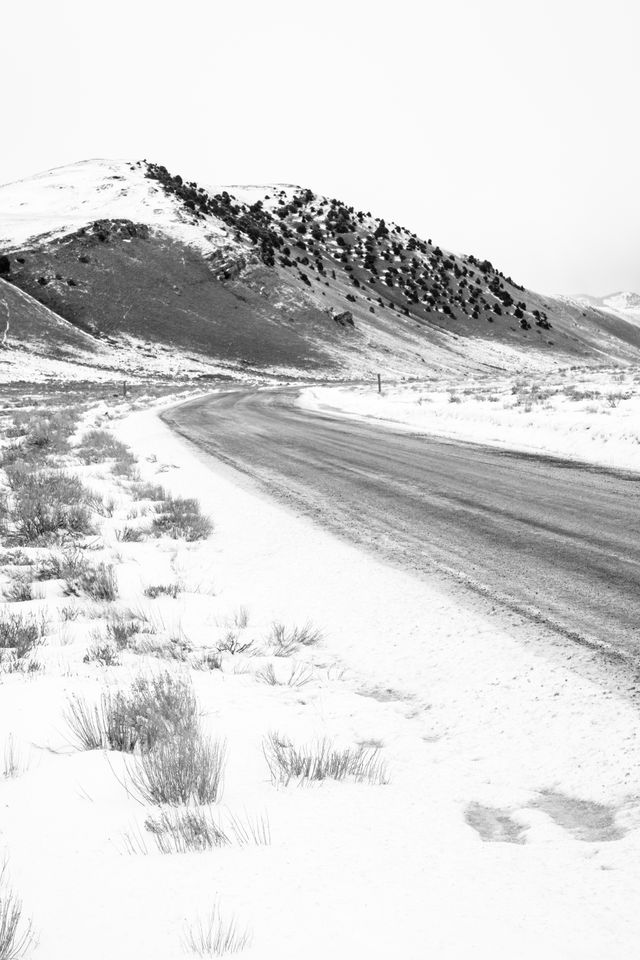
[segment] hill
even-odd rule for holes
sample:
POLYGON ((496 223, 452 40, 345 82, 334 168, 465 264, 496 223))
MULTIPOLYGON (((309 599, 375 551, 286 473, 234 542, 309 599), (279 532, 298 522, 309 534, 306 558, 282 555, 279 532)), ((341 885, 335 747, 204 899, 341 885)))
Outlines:
MULTIPOLYGON (((94 160, 65 167, 0 188, 0 275, 84 335, 90 363, 99 346, 114 356, 126 347, 148 370, 174 365, 186 371, 251 369, 334 377, 361 376, 381 369, 389 376, 548 365, 554 363, 637 361, 640 357, 640 330, 621 317, 572 301, 542 297, 527 290, 488 262, 471 255, 455 255, 393 223, 292 185, 201 187, 153 163, 94 160)), ((14 325, 6 345, 28 347, 34 335, 32 327, 14 325)))
POLYGON ((598 297, 581 294, 574 296, 573 301, 586 306, 616 315, 636 325, 640 325, 640 295, 630 291, 619 291, 602 297, 598 297))

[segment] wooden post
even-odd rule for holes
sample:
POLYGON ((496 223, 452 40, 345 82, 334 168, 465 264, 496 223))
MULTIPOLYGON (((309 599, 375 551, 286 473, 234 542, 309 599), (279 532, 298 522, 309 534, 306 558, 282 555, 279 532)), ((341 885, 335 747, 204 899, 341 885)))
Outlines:
POLYGON ((126 379, 123 383, 123 397, 127 398, 127 382, 126 379))
POLYGON ((377 376, 378 386, 378 392, 380 395, 381 391, 381 376, 378 372, 377 376))

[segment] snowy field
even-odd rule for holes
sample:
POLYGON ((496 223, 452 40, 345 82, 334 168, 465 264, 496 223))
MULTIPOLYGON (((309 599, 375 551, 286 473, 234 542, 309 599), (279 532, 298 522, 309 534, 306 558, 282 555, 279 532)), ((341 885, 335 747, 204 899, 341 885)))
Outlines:
POLYGON ((633 368, 567 370, 504 377, 414 383, 384 386, 380 395, 375 384, 353 387, 316 387, 303 390, 298 402, 306 409, 330 412, 335 415, 384 421, 416 432, 591 463, 621 469, 640 470, 640 376, 633 368))
MULTIPOLYGON (((7 861, 2 888, 16 890, 36 937, 27 954, 37 960, 156 960, 225 955, 218 934, 247 958, 343 958, 629 960, 639 942, 640 818, 637 712, 616 690, 583 678, 585 674, 542 643, 524 643, 495 618, 464 606, 440 587, 383 565, 259 495, 245 482, 172 434, 154 411, 116 402, 92 406, 45 469, 72 473, 90 490, 92 534, 55 539, 46 546, 17 537, 15 506, 19 477, 4 451, 5 479, 13 479, 5 512, 2 631, 15 615, 38 624, 38 644, 22 656, 5 641, 0 680, 0 839, 7 861), (140 776, 154 750, 83 749, 69 722, 70 703, 93 705, 143 682, 168 676, 198 697, 198 743, 225 743, 226 762, 216 798, 162 804, 140 794, 140 776), (310 761, 331 747, 352 760, 337 778, 285 774, 273 757, 274 742, 291 759, 291 743, 310 761), (197 497, 192 528, 165 524, 167 502, 197 497), (101 566, 114 574, 111 593, 77 572, 101 566), (42 579, 58 557, 66 576, 42 579), (91 456, 90 428, 103 432, 91 456)), ((417 411, 450 408, 433 394, 423 402, 407 387, 417 411)), ((494 409, 488 399, 467 399, 460 390, 461 406, 494 409)), ((401 400, 386 395, 384 413, 401 400)), ((346 402, 363 394, 341 392, 346 402)))

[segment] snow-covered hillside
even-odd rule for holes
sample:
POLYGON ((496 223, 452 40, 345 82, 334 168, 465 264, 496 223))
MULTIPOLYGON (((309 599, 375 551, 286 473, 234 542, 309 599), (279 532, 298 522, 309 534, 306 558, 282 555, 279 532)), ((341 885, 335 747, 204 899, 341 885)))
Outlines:
MULTIPOLYGON (((207 366, 345 379, 381 372, 387 377, 464 374, 490 370, 549 369, 563 363, 639 363, 640 330, 614 313, 537 295, 475 255, 455 255, 393 223, 293 184, 203 187, 148 161, 89 160, 0 187, 0 276, 65 321, 112 348, 134 340, 153 362, 163 350, 176 357, 181 368, 207 366)), ((12 324, 6 347, 30 350, 35 324, 12 324)))
POLYGON ((600 298, 583 294, 577 295, 571 299, 575 302, 596 309, 603 310, 621 317, 632 323, 640 325, 640 295, 631 291, 619 291, 600 298))
POLYGON ((203 227, 190 222, 179 202, 165 193, 156 182, 145 177, 143 164, 122 160, 93 159, 60 167, 27 179, 0 186, 0 245, 9 250, 22 246, 38 238, 52 239, 63 236, 98 220, 126 219, 151 226, 173 238, 207 252, 219 247, 227 232, 214 217, 203 227))

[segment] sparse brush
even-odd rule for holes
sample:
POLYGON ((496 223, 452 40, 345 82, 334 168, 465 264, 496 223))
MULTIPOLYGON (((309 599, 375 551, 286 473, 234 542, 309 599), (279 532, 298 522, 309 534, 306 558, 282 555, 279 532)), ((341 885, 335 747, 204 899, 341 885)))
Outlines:
POLYGON ((263 750, 273 782, 287 784, 293 779, 303 782, 331 779, 340 781, 349 777, 358 782, 366 782, 374 784, 384 784, 388 782, 385 764, 380 760, 377 750, 368 749, 361 746, 355 748, 336 749, 332 743, 326 739, 310 745, 296 746, 276 733, 271 733, 263 743, 263 750))
POLYGON ((56 579, 63 580, 72 580, 80 575, 82 570, 86 565, 86 561, 81 551, 77 550, 71 550, 60 553, 53 553, 41 560, 37 565, 34 576, 34 580, 43 581, 56 579))
POLYGON ((96 601, 114 601, 118 595, 117 581, 113 566, 102 562, 93 567, 89 563, 74 577, 67 580, 66 585, 67 593, 77 595, 84 593, 96 601))
POLYGON ((118 648, 109 640, 98 640, 88 648, 83 658, 83 663, 97 663, 101 666, 106 667, 118 666, 120 663, 118 652, 118 648))
POLYGON ((82 607, 78 605, 68 605, 60 609, 60 614, 62 621, 66 622, 71 621, 75 621, 82 615, 83 611, 82 607))
POLYGON ((174 583, 160 584, 147 586, 144 590, 144 595, 151 599, 155 599, 159 596, 168 596, 175 599, 180 591, 180 587, 179 583, 175 582, 174 583))
POLYGON ((212 532, 213 526, 209 518, 202 514, 197 500, 177 497, 169 497, 157 506, 152 526, 155 536, 168 536, 174 538, 182 538, 191 542, 202 539, 206 539, 212 532))
POLYGON ((191 664, 194 669, 205 671, 219 670, 222 666, 222 659, 220 655, 217 651, 207 650, 200 657, 191 664))
POLYGON ((0 566, 32 566, 32 561, 31 557, 21 549, 17 549, 1 552, 0 553, 0 566))
POLYGON ((219 906, 216 904, 207 918, 199 921, 186 929, 184 937, 186 948, 199 957, 220 957, 241 952, 251 943, 251 935, 249 931, 238 927, 236 919, 225 920, 220 913, 219 906))
POLYGON ((8 885, 6 879, 6 866, 0 870, 0 960, 19 960, 26 955, 35 941, 32 922, 24 917, 22 902, 15 892, 8 885))
POLYGON ((93 511, 103 517, 108 518, 112 517, 115 510, 116 504, 115 500, 112 498, 104 499, 100 496, 96 494, 91 496, 89 505, 93 511))
POLYGON ((198 731, 192 730, 167 740, 161 741, 152 749, 134 757, 134 766, 129 776, 133 790, 142 801, 159 805, 181 806, 193 803, 201 805, 216 802, 221 791, 225 757, 225 747, 223 743, 206 738, 198 731))
POLYGON ((113 619, 107 623, 107 635, 114 643, 119 650, 127 649, 130 645, 130 638, 140 632, 141 625, 138 620, 133 620, 120 616, 113 619))
POLYGON ((280 657, 290 656, 300 646, 311 646, 317 644, 322 638, 322 634, 309 623, 301 627, 295 627, 288 629, 280 622, 274 622, 268 640, 274 651, 274 655, 280 657))
POLYGON ((36 542, 60 531, 72 535, 83 535, 93 532, 90 513, 86 504, 88 492, 77 477, 57 471, 33 471, 17 466, 6 473, 14 495, 14 504, 12 515, 17 539, 24 543, 36 542))
POLYGON ((148 500, 157 502, 169 499, 168 494, 164 487, 160 485, 151 483, 143 483, 134 487, 131 491, 134 500, 148 500))
POLYGON ((139 527, 134 527, 126 524, 124 527, 116 531, 116 539, 120 542, 140 542, 145 539, 146 531, 139 527))
POLYGON ((240 606, 235 612, 233 616, 233 624, 237 630, 243 630, 247 628, 249 621, 249 615, 248 611, 244 606, 240 606))
POLYGON ((228 653, 232 655, 238 655, 247 652, 254 644, 254 640, 241 641, 237 632, 229 630, 226 634, 223 640, 219 641, 216 648, 219 653, 228 653))
POLYGON ((30 577, 21 576, 14 578, 8 586, 4 588, 4 598, 9 602, 23 602, 33 600, 32 582, 30 577))
POLYGON ((114 459, 122 463, 135 464, 135 457, 129 448, 107 431, 97 429, 93 429, 84 434, 80 445, 77 449, 78 456, 86 463, 100 463, 110 459, 114 459))
POLYGON ((5 667, 9 666, 12 662, 25 660, 38 646, 42 644, 45 624, 43 618, 29 617, 24 617, 19 614, 0 614, 0 663, 5 667))
MULTIPOLYGON (((243 847, 248 846, 267 846, 271 844, 271 835, 269 821, 266 815, 252 817, 246 814, 242 818, 228 812, 222 815, 214 814, 209 807, 195 807, 181 808, 171 807, 163 810, 158 816, 151 816, 147 818, 144 825, 146 830, 151 833, 160 852, 167 854, 201 852, 233 844, 243 847)), ((146 852, 146 845, 136 844, 133 839, 128 845, 132 852, 139 848, 146 852)))
POLYGON ((121 478, 125 478, 132 481, 135 481, 139 479, 139 473, 135 461, 131 461, 127 458, 121 458, 114 461, 111 468, 114 476, 121 478))
POLYGON ((3 776, 7 779, 18 777, 28 768, 28 762, 23 756, 16 744, 12 735, 9 735, 5 744, 3 754, 3 776))
POLYGON ((292 665, 288 677, 283 679, 279 679, 272 664, 268 664, 266 667, 256 673, 256 678, 261 682, 271 686, 280 685, 285 685, 296 688, 302 687, 311 681, 313 677, 311 670, 302 664, 292 665))
POLYGON ((150 750, 163 740, 191 735, 198 727, 198 707, 191 683, 166 671, 150 678, 142 676, 135 679, 129 690, 105 693, 98 704, 89 704, 85 698, 76 695, 70 699, 65 717, 76 742, 83 749, 89 750, 101 748, 130 752, 136 747, 144 751, 150 750))
POLYGON ((208 808, 171 808, 162 811, 157 817, 149 816, 145 822, 145 829, 151 833, 160 852, 167 854, 196 852, 208 850, 223 846, 229 845, 231 841, 208 808))

